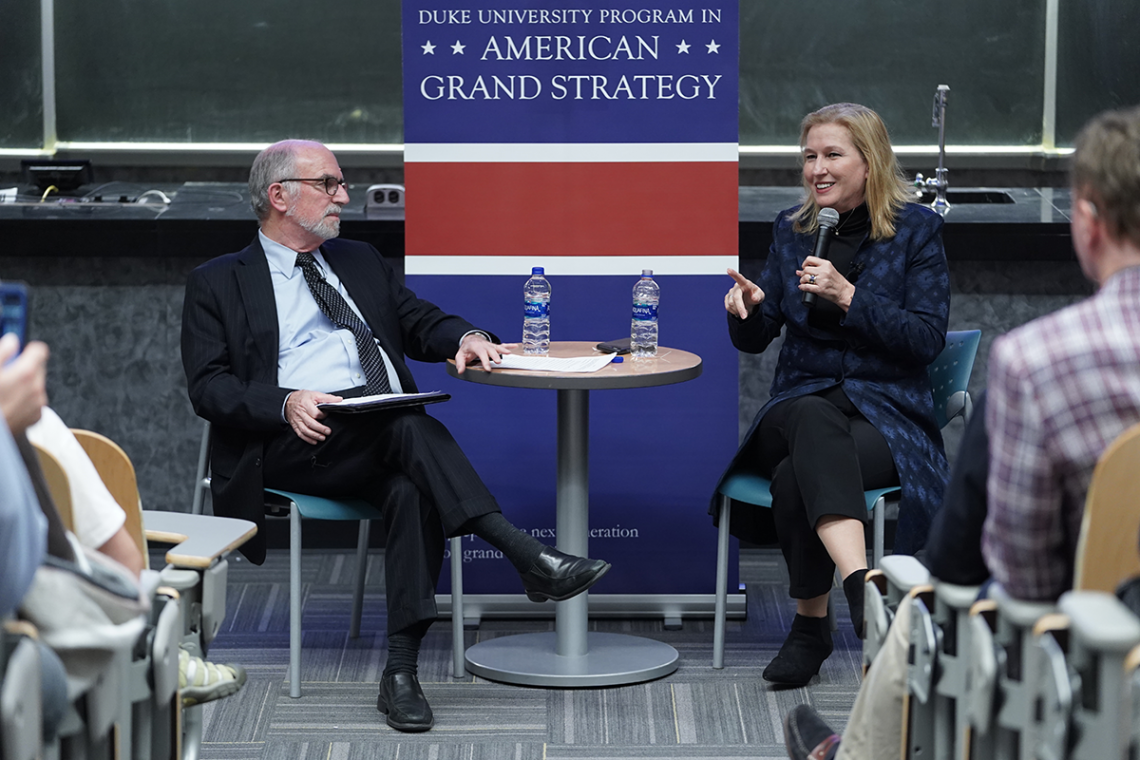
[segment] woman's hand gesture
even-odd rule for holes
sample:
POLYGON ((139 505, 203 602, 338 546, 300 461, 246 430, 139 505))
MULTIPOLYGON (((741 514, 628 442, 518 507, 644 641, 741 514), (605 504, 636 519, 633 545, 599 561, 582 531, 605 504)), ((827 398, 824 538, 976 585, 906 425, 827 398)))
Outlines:
POLYGON ((725 297, 725 307, 727 312, 742 319, 747 319, 764 300, 765 294, 761 288, 730 267, 726 273, 736 281, 725 297))

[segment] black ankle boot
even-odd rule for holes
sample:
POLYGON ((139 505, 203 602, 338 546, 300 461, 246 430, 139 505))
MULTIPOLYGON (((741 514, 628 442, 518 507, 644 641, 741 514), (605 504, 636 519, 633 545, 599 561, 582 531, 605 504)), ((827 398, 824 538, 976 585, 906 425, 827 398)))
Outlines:
POLYGON ((810 682, 811 678, 817 675, 822 664, 832 652, 833 646, 829 622, 827 617, 819 618, 806 617, 796 614, 788 636, 777 655, 764 670, 762 676, 765 680, 782 685, 803 686, 810 682))
POLYGON ((856 634, 859 639, 865 639, 864 619, 865 577, 868 571, 867 569, 860 569, 852 573, 844 579, 843 584, 844 593, 848 603, 851 620, 856 634))

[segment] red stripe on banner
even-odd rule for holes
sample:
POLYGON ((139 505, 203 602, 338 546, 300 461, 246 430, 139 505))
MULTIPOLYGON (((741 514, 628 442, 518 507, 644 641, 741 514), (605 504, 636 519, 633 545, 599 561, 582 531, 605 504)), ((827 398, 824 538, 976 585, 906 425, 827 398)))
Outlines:
POLYGON ((532 256, 537 253, 551 256, 708 255, 738 255, 738 165, 733 162, 681 162, 669 163, 406 163, 406 255, 532 256))

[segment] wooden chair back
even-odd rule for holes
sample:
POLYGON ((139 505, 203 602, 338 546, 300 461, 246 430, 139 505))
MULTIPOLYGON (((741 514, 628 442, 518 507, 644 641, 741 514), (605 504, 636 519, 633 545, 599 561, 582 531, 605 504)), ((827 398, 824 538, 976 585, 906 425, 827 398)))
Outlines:
POLYGON ((97 471, 108 490, 126 514, 125 527, 145 560, 148 550, 144 532, 140 498, 134 468, 128 456, 118 444, 101 434, 91 431, 79 429, 71 429, 73 433, 97 471))
POLYGON ((1123 432, 1101 456, 1094 473, 1086 499, 1077 551, 1074 584, 1074 590, 1095 590, 1113 593, 1122 581, 1140 574, 1140 445, 1140 423, 1123 432))
POLYGON ((41 446, 33 444, 36 451, 41 469, 50 494, 55 505, 63 526, 69 530, 74 530, 74 524, 70 483, 66 472, 56 457, 41 446))

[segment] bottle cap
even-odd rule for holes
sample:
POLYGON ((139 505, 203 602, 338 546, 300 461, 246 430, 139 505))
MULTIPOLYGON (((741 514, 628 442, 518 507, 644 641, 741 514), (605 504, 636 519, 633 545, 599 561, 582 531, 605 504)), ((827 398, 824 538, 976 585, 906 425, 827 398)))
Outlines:
POLYGON ((544 275, 544 267, 532 267, 532 275, 544 275))
POLYGON ((642 269, 642 277, 651 277, 654 275, 653 274, 652 270, 648 269, 644 269, 643 271, 642 269))

